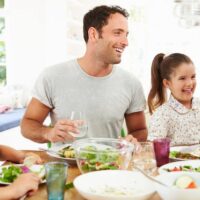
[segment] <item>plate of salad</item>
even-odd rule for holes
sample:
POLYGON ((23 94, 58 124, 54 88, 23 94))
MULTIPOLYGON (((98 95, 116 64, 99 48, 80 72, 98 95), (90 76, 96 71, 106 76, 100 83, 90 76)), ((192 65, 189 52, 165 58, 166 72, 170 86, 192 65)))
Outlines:
POLYGON ((169 154, 170 159, 175 161, 188 160, 195 160, 200 159, 200 155, 198 155, 194 153, 197 148, 199 149, 199 145, 193 145, 191 146, 181 146, 171 147, 170 150, 170 156, 169 154))
POLYGON ((72 165, 75 165, 76 163, 75 155, 75 151, 71 144, 59 144, 61 145, 57 145, 53 146, 47 150, 47 154, 48 154, 53 157, 59 158, 68 161, 66 162, 72 165))
POLYGON ((171 172, 183 171, 192 172, 200 172, 200 160, 188 160, 186 161, 179 161, 166 164, 162 166, 158 169, 159 174, 171 172))
POLYGON ((6 165, 0 166, 0 184, 7 185, 11 184, 20 174, 26 173, 30 172, 38 174, 42 179, 42 183, 46 182, 45 177, 45 170, 44 165, 33 165, 30 167, 28 167, 22 164, 9 164, 11 165, 6 165))

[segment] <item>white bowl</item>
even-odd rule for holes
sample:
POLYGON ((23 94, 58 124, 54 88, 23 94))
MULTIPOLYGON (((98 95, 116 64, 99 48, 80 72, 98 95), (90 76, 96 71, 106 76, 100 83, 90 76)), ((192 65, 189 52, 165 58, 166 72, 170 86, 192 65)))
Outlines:
POLYGON ((199 200, 200 198, 200 173, 196 172, 175 172, 171 173, 164 173, 156 177, 158 180, 168 185, 170 187, 166 187, 159 184, 155 184, 156 189, 160 196, 163 200, 199 200), (197 189, 180 189, 173 185, 178 177, 183 176, 183 175, 187 175, 192 177, 196 183, 197 183, 198 187, 197 189))
POLYGON ((123 170, 105 170, 101 171, 96 171, 80 175, 73 182, 75 187, 81 195, 85 198, 89 200, 146 200, 150 198, 155 192, 154 186, 151 181, 138 172, 129 171, 123 170))

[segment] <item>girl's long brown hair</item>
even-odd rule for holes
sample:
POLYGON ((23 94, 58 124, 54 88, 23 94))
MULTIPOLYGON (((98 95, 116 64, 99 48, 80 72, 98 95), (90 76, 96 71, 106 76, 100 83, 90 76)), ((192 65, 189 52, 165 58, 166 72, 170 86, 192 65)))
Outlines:
POLYGON ((163 79, 165 79, 170 80, 170 76, 174 71, 177 68, 183 63, 193 63, 189 57, 183 54, 179 53, 175 53, 168 55, 170 56, 165 56, 165 54, 161 53, 159 53, 154 57, 151 68, 151 88, 148 97, 147 102, 148 100, 148 105, 150 114, 152 114, 155 110, 155 109, 161 105, 166 102, 167 95, 166 93, 166 89, 163 85, 163 79))

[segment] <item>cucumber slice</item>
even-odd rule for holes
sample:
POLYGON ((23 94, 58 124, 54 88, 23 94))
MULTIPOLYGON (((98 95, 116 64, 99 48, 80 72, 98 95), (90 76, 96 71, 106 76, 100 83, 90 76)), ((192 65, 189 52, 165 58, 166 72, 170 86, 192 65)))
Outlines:
POLYGON ((178 177, 175 182, 175 186, 181 189, 183 189, 187 188, 190 184, 190 183, 194 181, 190 176, 184 175, 179 177, 178 177))

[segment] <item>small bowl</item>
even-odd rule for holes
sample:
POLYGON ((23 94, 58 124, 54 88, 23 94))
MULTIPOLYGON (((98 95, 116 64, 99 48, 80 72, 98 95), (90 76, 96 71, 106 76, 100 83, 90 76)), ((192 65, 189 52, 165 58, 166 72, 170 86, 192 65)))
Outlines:
POLYGON ((160 196, 163 200, 199 200, 200 198, 200 173, 198 172, 174 172, 170 173, 164 173, 156 177, 158 180, 168 185, 170 187, 166 187, 159 184, 155 184, 156 189, 160 196), (197 188, 193 189, 180 189, 174 185, 175 182, 177 178, 182 176, 185 175, 189 176, 196 182, 197 186, 197 188))
POLYGON ((88 138, 86 139, 82 139, 76 140, 73 144, 73 146, 75 150, 75 155, 78 167, 81 172, 82 173, 86 173, 91 171, 106 170, 123 169, 127 169, 129 166, 130 160, 132 159, 132 155, 134 147, 135 146, 131 143, 124 140, 115 139, 107 138, 88 138))

